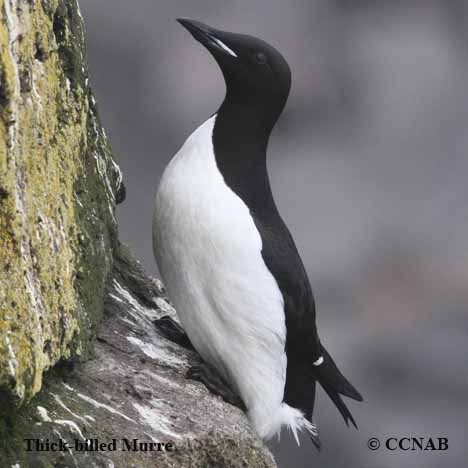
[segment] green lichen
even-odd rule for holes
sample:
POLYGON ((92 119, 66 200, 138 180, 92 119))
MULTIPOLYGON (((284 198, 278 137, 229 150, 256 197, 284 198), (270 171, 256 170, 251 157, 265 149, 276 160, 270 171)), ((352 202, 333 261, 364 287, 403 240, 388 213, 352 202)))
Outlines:
POLYGON ((84 29, 76 0, 45 0, 38 2, 23 0, 0 0, 0 393, 0 400, 9 406, 12 400, 18 405, 34 396, 41 388, 43 372, 62 360, 82 360, 92 355, 92 341, 97 324, 102 316, 104 292, 112 264, 112 252, 116 241, 115 193, 120 183, 120 175, 99 121, 92 93, 88 85, 85 51, 84 29))

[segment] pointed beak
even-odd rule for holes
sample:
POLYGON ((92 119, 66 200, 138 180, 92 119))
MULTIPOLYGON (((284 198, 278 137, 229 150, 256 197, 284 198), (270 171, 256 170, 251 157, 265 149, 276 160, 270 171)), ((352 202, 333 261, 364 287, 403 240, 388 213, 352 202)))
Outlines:
POLYGON ((199 41, 212 32, 212 28, 207 25, 197 21, 186 18, 178 18, 177 21, 190 32, 195 39, 199 41))
POLYGON ((214 54, 219 53, 226 54, 236 58, 238 57, 234 50, 219 37, 221 32, 203 23, 194 20, 183 18, 178 18, 177 21, 189 31, 195 39, 207 48, 211 52, 214 54))

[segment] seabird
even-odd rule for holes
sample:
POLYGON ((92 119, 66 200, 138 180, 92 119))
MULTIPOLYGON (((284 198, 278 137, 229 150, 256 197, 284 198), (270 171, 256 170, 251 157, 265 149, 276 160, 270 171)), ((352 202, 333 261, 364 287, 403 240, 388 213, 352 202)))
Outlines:
POLYGON ((187 337, 176 323, 165 317, 157 324, 166 335, 192 346, 201 356, 203 363, 191 369, 188 376, 203 381, 208 388, 228 401, 244 408, 256 432, 266 440, 279 433, 283 426, 289 428, 298 442, 298 431, 306 430, 315 445, 320 447, 317 429, 313 421, 316 381, 320 384, 341 413, 346 423, 356 424, 341 396, 362 401, 362 397, 341 373, 320 340, 317 330, 314 298, 306 271, 290 232, 279 214, 271 191, 266 159, 270 134, 286 103, 291 85, 291 74, 287 62, 275 48, 255 37, 219 30, 189 19, 178 19, 180 23, 209 51, 221 69, 226 85, 226 95, 218 111, 192 133, 165 169, 156 196, 153 224, 154 253, 169 296, 175 307, 187 337))

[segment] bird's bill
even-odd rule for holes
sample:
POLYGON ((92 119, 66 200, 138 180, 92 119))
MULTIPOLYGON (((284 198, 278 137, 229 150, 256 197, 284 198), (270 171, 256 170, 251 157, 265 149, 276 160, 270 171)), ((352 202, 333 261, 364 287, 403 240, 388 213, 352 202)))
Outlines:
POLYGON ((235 51, 226 43, 226 39, 220 36, 223 36, 223 32, 215 29, 205 24, 191 19, 180 18, 176 20, 189 31, 195 39, 207 48, 211 53, 221 53, 236 58, 238 57, 235 51))

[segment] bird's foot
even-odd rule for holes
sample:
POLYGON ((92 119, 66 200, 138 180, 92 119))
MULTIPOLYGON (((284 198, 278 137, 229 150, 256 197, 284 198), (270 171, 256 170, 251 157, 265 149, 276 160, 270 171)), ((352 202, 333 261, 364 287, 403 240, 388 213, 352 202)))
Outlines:
POLYGON ((245 406, 241 399, 228 385, 214 368, 205 362, 200 362, 202 363, 192 366, 188 371, 186 377, 189 379, 198 381, 204 384, 210 392, 224 399, 228 403, 244 411, 246 410, 245 406))
MULTIPOLYGON (((236 395, 225 381, 221 377, 215 369, 207 363, 202 362, 193 366, 188 371, 186 377, 189 379, 198 381, 204 384, 212 393, 221 397, 227 402, 245 411, 245 407, 239 396, 236 395)), ((153 321, 154 324, 160 333, 167 339, 191 351, 196 351, 187 335, 182 327, 173 319, 167 315, 153 321)))
POLYGON ((152 322, 165 338, 189 350, 193 351, 195 350, 186 333, 182 327, 172 318, 168 315, 166 315, 152 322))

